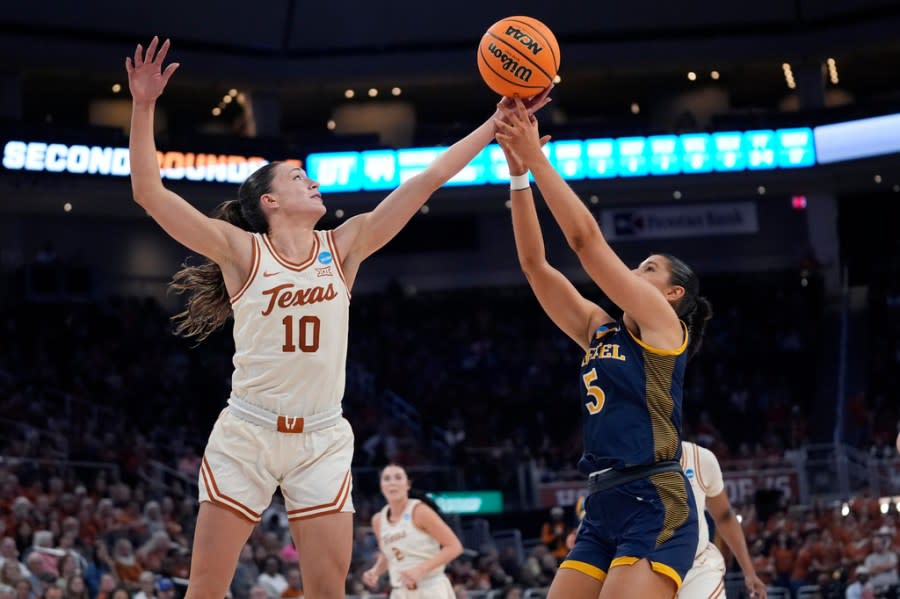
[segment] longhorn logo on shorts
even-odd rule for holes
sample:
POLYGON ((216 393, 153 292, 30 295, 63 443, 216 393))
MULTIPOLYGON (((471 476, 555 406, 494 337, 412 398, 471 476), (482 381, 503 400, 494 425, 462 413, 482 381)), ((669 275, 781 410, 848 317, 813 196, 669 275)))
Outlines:
POLYGON ((300 417, 293 417, 283 416, 279 415, 277 421, 277 431, 281 433, 302 433, 304 428, 304 418, 300 417))

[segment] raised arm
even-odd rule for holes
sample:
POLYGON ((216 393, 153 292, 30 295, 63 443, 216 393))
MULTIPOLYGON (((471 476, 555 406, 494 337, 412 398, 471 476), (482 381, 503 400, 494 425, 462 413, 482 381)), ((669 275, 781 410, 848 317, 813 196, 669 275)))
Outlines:
MULTIPOLYGON (((342 266, 348 283, 352 283, 360 263, 395 237, 433 193, 459 172, 494 138, 496 113, 465 137, 448 148, 422 172, 404 182, 384 199, 370 212, 358 215, 348 220, 335 231, 336 241, 343 259, 342 266)), ((524 111, 534 113, 550 101, 549 94, 552 87, 522 105, 524 111)), ((505 98, 499 103, 511 108, 512 99, 505 98)))
MULTIPOLYGON (((547 262, 542 234, 530 185, 519 189, 511 188, 510 194, 513 229, 519 263, 530 286, 544 311, 558 327, 587 352, 591 336, 596 327, 611 320, 608 314, 597 305, 583 297, 566 277, 547 262)), ((497 137, 506 158, 511 176, 527 175, 527 170, 522 162, 505 143, 501 135, 497 137)), ((542 145, 550 138, 546 136, 540 140, 542 145)))
POLYGON ((169 39, 159 45, 158 37, 154 37, 145 52, 140 44, 136 47, 134 58, 126 58, 126 68, 133 101, 129 147, 131 178, 134 199, 175 240, 221 265, 245 254, 248 271, 251 251, 248 233, 224 221, 207 217, 178 195, 165 188, 161 179, 153 131, 155 104, 180 63, 171 63, 163 71, 162 66, 170 45, 169 39))
POLYGON ((502 139, 532 172, 543 197, 564 234, 568 243, 589 275, 611 300, 638 323, 645 341, 663 349, 678 347, 682 341, 682 330, 675 312, 663 295, 652 284, 633 273, 609 246, 592 214, 555 169, 541 150, 536 119, 528 115, 520 101, 516 100, 516 109, 503 108, 504 118, 498 125, 498 139, 502 139))

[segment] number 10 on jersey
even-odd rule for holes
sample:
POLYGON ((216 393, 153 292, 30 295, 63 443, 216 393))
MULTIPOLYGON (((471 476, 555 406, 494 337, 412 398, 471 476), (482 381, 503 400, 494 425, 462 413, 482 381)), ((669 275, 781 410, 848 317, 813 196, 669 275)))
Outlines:
POLYGON ((320 319, 315 316, 306 315, 296 319, 296 326, 294 315, 288 315, 283 318, 282 322, 284 326, 284 343, 282 347, 282 351, 287 353, 296 351, 298 346, 294 344, 294 331, 296 327, 298 334, 298 344, 301 352, 310 353, 315 352, 319 349, 320 327, 320 319))

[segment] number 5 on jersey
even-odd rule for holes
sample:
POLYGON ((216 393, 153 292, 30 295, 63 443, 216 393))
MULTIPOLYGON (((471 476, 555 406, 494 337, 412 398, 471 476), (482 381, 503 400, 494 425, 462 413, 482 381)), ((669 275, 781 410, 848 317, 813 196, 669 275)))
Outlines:
POLYGON ((587 394, 593 399, 585 404, 590 415, 594 415, 598 413, 603 409, 605 402, 605 392, 598 386, 594 384, 598 377, 596 369, 592 369, 583 375, 583 380, 587 394))

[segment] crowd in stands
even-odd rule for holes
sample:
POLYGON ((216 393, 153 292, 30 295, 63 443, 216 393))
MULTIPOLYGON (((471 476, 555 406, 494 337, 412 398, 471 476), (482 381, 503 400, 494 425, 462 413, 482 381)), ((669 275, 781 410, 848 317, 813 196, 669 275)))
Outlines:
MULTIPOLYGON (((157 495, 147 483, 125 484, 101 469, 89 478, 64 465, 42 466, 7 459, 0 467, 0 597, 22 599, 112 599, 171 599, 182 594, 190 565, 190 543, 196 508, 195 498, 166 491, 157 495)), ((900 513, 893 503, 884 508, 877 498, 861 495, 847 504, 803 506, 780 503, 768 515, 754 502, 737 507, 758 575, 769 585, 795 589, 810 585, 820 587, 823 598, 843 596, 844 588, 861 580, 877 591, 897 585, 897 549, 900 545, 900 513)), ((563 541, 574 523, 555 507, 539 536, 525 543, 525 554, 519 554, 514 547, 489 541, 470 548, 447 568, 455 586, 469 591, 547 586, 565 552, 563 541)), ((242 551, 230 590, 235 599, 272 599, 302 596, 302 577, 297 565, 298 554, 289 536, 284 508, 276 499, 242 551)), ((366 523, 371 514, 363 501, 357 520, 348 592, 365 594, 360 574, 374 562, 378 546, 366 523)), ((735 565, 724 545, 723 551, 734 570, 735 565)))
MULTIPOLYGON (((0 311, 0 500, 0 599, 49 597, 101 599, 180 595, 189 567, 199 461, 208 431, 227 398, 232 352, 229 330, 218 333, 199 346, 173 336, 166 312, 152 300, 112 298, 100 302, 42 301, 12 302, 0 311), (165 478, 158 478, 155 463, 169 468, 165 478)), ((518 473, 524 464, 535 468, 543 482, 570 476, 579 452, 577 349, 543 314, 526 287, 409 294, 394 286, 381 294, 355 298, 352 308, 345 409, 356 431, 356 467, 373 470, 391 460, 411 467, 441 464, 464 474, 464 488, 500 488, 512 502, 520 501, 518 473), (389 396, 413 408, 403 417, 383 406, 389 396)), ((821 294, 815 283, 804 287, 796 273, 704 277, 704 290, 716 310, 701 352, 689 369, 685 407, 685 436, 713 449, 721 460, 777 457, 810 441, 816 389, 796 372, 813 373, 819 365, 821 294), (779 310, 760 311, 776 303, 779 310)), ((741 508, 757 568, 774 584, 789 586, 856 581, 856 569, 873 555, 896 554, 898 525, 896 509, 885 514, 861 500, 844 517, 833 508, 759 515, 753 504, 741 508)), ((563 552, 556 533, 542 543, 540 521, 525 531, 524 555, 490 544, 472 547, 447 568, 454 585, 468 590, 538 588, 548 584, 563 552)), ((278 499, 243 550, 231 592, 236 599, 298 597, 303 583, 278 499)), ((361 477, 353 492, 358 524, 348 591, 362 594, 361 572, 372 565, 377 547, 365 524, 382 504, 375 476, 361 477)), ((437 489, 431 481, 415 480, 417 487, 437 489)), ((881 574, 873 564, 871 581, 881 574)))

